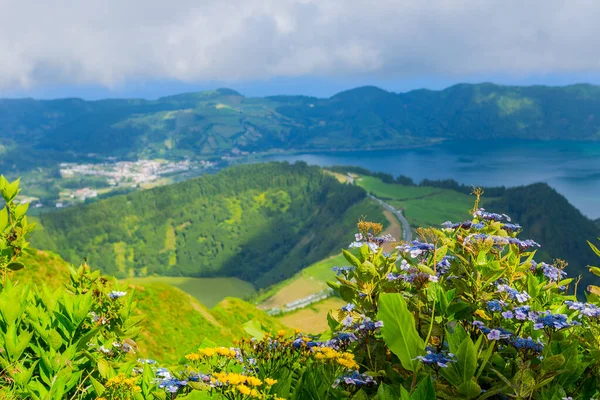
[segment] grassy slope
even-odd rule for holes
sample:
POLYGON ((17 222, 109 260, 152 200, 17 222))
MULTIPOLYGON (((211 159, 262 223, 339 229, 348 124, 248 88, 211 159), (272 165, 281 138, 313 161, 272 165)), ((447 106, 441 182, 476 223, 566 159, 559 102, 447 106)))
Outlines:
POLYGON ((178 288, 192 296, 202 304, 209 308, 215 306, 222 300, 227 297, 245 298, 255 293, 254 286, 250 283, 237 278, 200 278, 178 277, 160 277, 150 277, 130 278, 125 281, 135 285, 155 284, 167 284, 178 288))
MULTIPOLYGON (((406 186, 397 184, 388 184, 375 177, 363 176, 356 183, 362 187, 370 193, 388 202, 393 206, 403 211, 410 224, 415 227, 426 226, 437 226, 446 221, 458 221, 468 218, 468 210, 473 207, 474 198, 452 190, 427 187, 406 186)), ((493 199, 484 199, 485 204, 493 199)))
MULTIPOLYGON (((138 342, 142 355, 168 362, 172 362, 197 346, 205 337, 218 344, 227 345, 245 334, 241 326, 245 322, 255 318, 274 330, 284 328, 283 324, 269 316, 251 304, 239 299, 225 298, 211 310, 201 304, 192 296, 173 286, 158 282, 130 284, 128 291, 135 293, 139 313, 148 316, 144 321, 145 327, 138 342)), ((32 255, 24 256, 25 269, 14 273, 13 279, 22 282, 42 283, 53 289, 60 288, 68 279, 68 263, 55 254, 44 251, 37 251, 32 255)))

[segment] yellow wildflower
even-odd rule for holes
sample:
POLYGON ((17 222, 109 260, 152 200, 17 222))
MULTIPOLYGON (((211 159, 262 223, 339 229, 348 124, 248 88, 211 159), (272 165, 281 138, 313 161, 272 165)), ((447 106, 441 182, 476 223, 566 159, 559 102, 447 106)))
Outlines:
POLYGON ((240 386, 237 386, 238 391, 243 395, 249 395, 251 393, 251 389, 243 385, 238 385, 240 386))
POLYGON ((262 385, 262 381, 259 379, 255 377, 251 377, 251 375, 249 378, 248 376, 246 381, 248 385, 253 386, 258 386, 262 385))
POLYGON ((267 386, 272 386, 277 383, 277 380, 270 378, 265 378, 265 382, 267 386))

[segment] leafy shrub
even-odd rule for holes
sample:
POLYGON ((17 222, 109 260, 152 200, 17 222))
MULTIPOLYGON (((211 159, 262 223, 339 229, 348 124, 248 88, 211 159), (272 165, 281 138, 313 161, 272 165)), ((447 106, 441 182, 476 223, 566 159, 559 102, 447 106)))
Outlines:
POLYGON ((28 223, 25 214, 28 205, 16 205, 13 201, 19 190, 17 181, 10 183, 0 176, 0 189, 5 205, 0 212, 0 266, 3 276, 0 294, 0 392, 4 397, 19 399, 95 398, 96 388, 103 390, 102 383, 116 376, 117 372, 130 373, 135 363, 136 338, 141 317, 133 317, 132 312, 134 307, 133 296, 119 290, 116 280, 101 277, 99 272, 92 272, 87 264, 71 270, 70 281, 63 290, 51 292, 46 288, 12 283, 10 274, 26 267, 20 262, 21 255, 28 250, 27 238, 33 227, 28 223))
MULTIPOLYGON (((378 225, 361 222, 354 246, 360 250, 355 254, 343 251, 351 266, 338 270, 337 283, 331 284, 348 303, 337 316, 330 316, 332 329, 357 336, 353 349, 363 370, 379 382, 378 398, 512 398, 531 399, 594 398, 599 395, 600 339, 599 287, 589 287, 586 302, 579 302, 575 295, 577 281, 566 277, 564 262, 559 260, 553 265, 533 261, 538 243, 517 238, 521 227, 505 215, 490 213, 478 208, 479 192, 472 220, 458 223, 445 222, 443 229, 418 229, 420 240, 400 245, 397 253, 385 254, 379 247, 387 238, 378 236, 378 225)), ((373 388, 364 390, 364 394, 375 394, 373 388)))

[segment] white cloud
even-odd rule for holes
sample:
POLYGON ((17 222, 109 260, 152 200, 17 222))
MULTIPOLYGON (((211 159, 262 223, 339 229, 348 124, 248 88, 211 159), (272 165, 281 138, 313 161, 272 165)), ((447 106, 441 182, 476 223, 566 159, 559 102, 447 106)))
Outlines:
POLYGON ((230 81, 307 75, 328 76, 365 75, 395 77, 431 76, 444 77, 499 73, 520 75, 533 73, 600 72, 600 25, 597 20, 600 4, 594 0, 413 0, 175 0, 74 0, 0 0, 0 88, 24 88, 47 84, 91 83, 112 86, 129 80, 152 79, 173 79, 185 81, 230 81))

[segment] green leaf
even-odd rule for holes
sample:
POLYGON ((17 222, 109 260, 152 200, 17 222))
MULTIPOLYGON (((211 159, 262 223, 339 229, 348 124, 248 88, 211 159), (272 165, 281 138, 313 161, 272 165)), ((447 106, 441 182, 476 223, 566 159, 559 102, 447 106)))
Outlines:
POLYGON ((393 390, 392 386, 384 384, 381 384, 378 389, 377 394, 377 400, 397 400, 399 397, 396 391, 394 390, 393 390))
POLYGON ((554 371, 559 369, 565 362, 565 358, 562 354, 558 354, 544 359, 541 364, 541 368, 546 371, 554 371))
POLYGON ((435 389, 433 383, 431 376, 427 375, 418 385, 415 390, 411 397, 412 400, 427 400, 436 399, 435 389))
POLYGON ((596 267, 591 267, 590 266, 589 271, 592 273, 597 276, 600 276, 600 268, 596 267))
POLYGON ((9 216, 7 207, 3 207, 0 211, 0 232, 3 232, 7 227, 9 223, 9 216))
POLYGON ((361 265, 361 261, 351 253, 348 251, 344 249, 342 251, 343 255, 349 263, 356 267, 358 267, 361 265))
POLYGON ((254 319, 247 322, 242 325, 243 329, 249 334, 251 335, 258 340, 262 340, 265 336, 265 332, 263 331, 262 326, 260 322, 254 319))
POLYGON ((400 386, 400 399, 403 400, 411 400, 411 397, 409 392, 402 386, 400 386))
POLYGON ((484 355, 482 362, 475 378, 479 378, 492 355, 495 348, 495 341, 494 343, 490 344, 487 350, 484 355))
POLYGON ((456 364, 458 371, 463 383, 471 380, 475 373, 477 368, 477 351, 475 346, 470 337, 466 337, 462 342, 456 354, 456 358, 457 360, 456 364))
POLYGON ((17 271, 22 269, 25 267, 23 263, 19 262, 11 262, 5 267, 13 271, 17 271))
POLYGON ((94 388, 95 392, 98 397, 102 396, 105 390, 104 386, 94 378, 95 377, 90 376, 90 379, 94 388))
POLYGON ((97 365, 97 367, 98 371, 103 379, 108 379, 111 368, 107 360, 103 359, 99 359, 97 365))
POLYGON ((379 308, 378 319, 384 323, 381 332, 385 342, 392 352, 398 356, 403 367, 410 371, 415 371, 416 363, 414 359, 418 356, 423 354, 425 346, 423 339, 419 336, 415 326, 415 322, 414 317, 408 309, 405 301, 402 295, 398 293, 382 293, 379 298, 379 308))
POLYGON ((599 249, 593 244, 589 241, 587 241, 587 242, 591 248, 594 253, 600 257, 600 249, 599 249))
POLYGON ((478 396, 481 392, 481 387, 475 382, 471 380, 463 383, 459 386, 458 391, 461 394, 467 397, 468 398, 474 398, 478 396))

